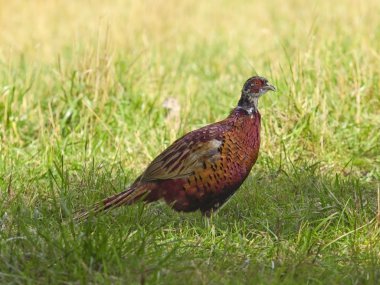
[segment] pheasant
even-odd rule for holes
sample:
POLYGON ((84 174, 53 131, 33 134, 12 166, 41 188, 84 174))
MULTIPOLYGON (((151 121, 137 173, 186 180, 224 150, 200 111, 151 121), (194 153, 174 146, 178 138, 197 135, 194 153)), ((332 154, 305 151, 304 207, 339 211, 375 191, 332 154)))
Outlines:
POLYGON ((259 76, 255 76, 248 79, 244 84, 237 107, 233 109, 228 117, 220 122, 214 123, 188 133, 177 140, 153 160, 141 175, 125 191, 109 197, 96 204, 91 210, 82 213, 76 218, 85 219, 92 213, 96 213, 125 205, 129 205, 139 200, 151 202, 163 199, 176 211, 190 212, 200 210, 203 215, 209 216, 229 199, 241 185, 249 174, 258 157, 260 145, 260 132, 261 116, 258 110, 258 99, 268 91, 276 91, 275 87, 269 84, 267 79, 259 76))

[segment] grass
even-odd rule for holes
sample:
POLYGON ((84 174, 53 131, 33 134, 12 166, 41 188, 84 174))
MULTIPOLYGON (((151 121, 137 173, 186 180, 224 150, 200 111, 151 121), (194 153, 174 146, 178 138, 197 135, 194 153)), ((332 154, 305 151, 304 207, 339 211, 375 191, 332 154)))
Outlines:
POLYGON ((378 1, 342 1, 337 4, 323 0, 313 4, 302 1, 212 1, 197 3, 190 1, 51 1, 0 1, 0 140, 0 284, 31 284, 137 284, 378 284, 380 280, 380 230, 376 222, 380 169, 380 70, 380 6, 378 1), (183 133, 223 118, 236 103, 244 80, 256 71, 269 79, 280 90, 261 99, 260 106, 263 120, 261 153, 258 161, 246 182, 226 206, 208 221, 198 213, 184 214, 173 212, 165 204, 137 205, 121 209, 81 224, 72 221, 74 212, 126 187, 157 154, 183 133), (170 120, 163 104, 168 98, 174 98, 182 108, 176 118, 170 120))

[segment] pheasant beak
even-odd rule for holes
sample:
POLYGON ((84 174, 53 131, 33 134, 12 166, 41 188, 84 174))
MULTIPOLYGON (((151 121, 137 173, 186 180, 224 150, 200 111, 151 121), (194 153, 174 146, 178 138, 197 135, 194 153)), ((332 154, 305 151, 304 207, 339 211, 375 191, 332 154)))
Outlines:
POLYGON ((263 87, 265 89, 263 90, 270 91, 276 91, 276 89, 273 85, 267 84, 263 87))

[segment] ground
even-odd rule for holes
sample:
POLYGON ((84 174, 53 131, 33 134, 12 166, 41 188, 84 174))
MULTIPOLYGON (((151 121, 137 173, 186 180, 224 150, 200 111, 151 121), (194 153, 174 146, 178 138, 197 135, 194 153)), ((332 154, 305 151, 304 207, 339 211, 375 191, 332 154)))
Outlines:
POLYGON ((380 174, 380 17, 380 2, 375 0, 361 1, 263 1, 120 1, 41 1, 0 1, 0 276, 1 284, 332 284, 380 284, 380 230, 376 219, 380 174), (262 144, 259 158, 249 177, 235 196, 211 219, 202 218, 199 213, 178 214, 162 203, 126 207, 82 223, 73 222, 74 213, 113 193, 123 190, 159 152, 184 133, 224 118, 237 103, 242 85, 247 78, 257 73, 265 77, 279 89, 262 97, 259 107, 262 115, 262 144))

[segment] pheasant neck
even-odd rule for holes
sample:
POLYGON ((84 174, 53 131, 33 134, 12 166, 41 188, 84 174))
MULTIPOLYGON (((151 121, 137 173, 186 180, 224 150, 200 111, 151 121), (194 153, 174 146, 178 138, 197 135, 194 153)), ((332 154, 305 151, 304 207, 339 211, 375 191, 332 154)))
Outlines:
POLYGON ((239 107, 246 110, 246 111, 254 113, 258 111, 258 101, 259 97, 242 94, 242 95, 238 103, 238 107, 239 107))

